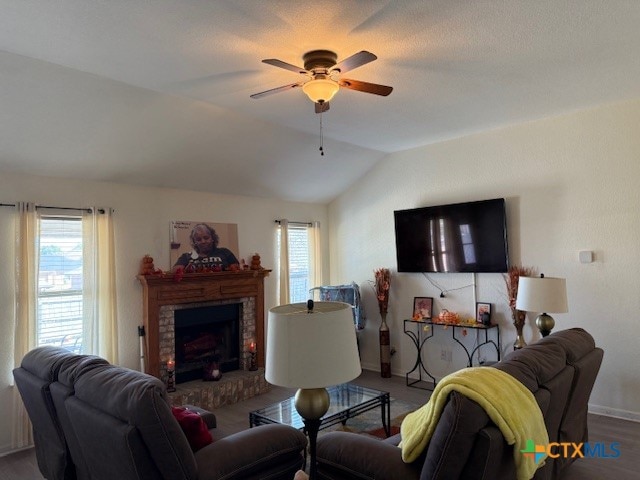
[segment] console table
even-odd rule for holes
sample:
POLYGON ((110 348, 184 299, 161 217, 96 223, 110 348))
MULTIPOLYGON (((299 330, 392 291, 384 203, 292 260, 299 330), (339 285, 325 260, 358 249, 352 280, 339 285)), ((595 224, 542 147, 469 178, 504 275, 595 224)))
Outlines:
POLYGON ((473 357, 483 345, 492 345, 495 349, 498 362, 500 359, 500 333, 499 326, 496 324, 486 326, 481 324, 468 325, 460 324, 449 324, 437 323, 430 321, 404 320, 404 333, 410 337, 416 349, 417 358, 413 368, 406 375, 406 385, 427 390, 434 390, 436 383, 436 379, 428 370, 424 364, 422 358, 422 351, 427 341, 434 336, 434 327, 440 326, 444 329, 451 329, 453 340, 459 344, 463 349, 467 356, 468 360, 467 367, 473 366, 473 357), (456 333, 465 329, 478 332, 478 344, 470 351, 460 340, 456 333), (421 386, 421 382, 427 382, 427 376, 432 384, 432 388, 428 388, 421 386), (409 376, 417 370, 418 372, 418 379, 410 379, 409 376), (489 331, 494 332, 493 338, 489 338, 489 331), (428 326, 427 332, 423 327, 428 326), (482 341, 482 334, 484 334, 484 341, 482 341))

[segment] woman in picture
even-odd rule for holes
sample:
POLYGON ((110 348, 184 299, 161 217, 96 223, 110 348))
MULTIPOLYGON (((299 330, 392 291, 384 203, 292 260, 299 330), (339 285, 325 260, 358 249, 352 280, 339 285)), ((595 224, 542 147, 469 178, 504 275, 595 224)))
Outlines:
POLYGON ((202 271, 218 271, 227 269, 231 265, 239 263, 233 252, 226 248, 222 247, 218 247, 219 237, 213 228, 206 224, 201 223, 195 225, 192 230, 190 236, 190 242, 193 250, 180 256, 172 268, 172 272, 178 271, 181 267, 188 273, 202 271))

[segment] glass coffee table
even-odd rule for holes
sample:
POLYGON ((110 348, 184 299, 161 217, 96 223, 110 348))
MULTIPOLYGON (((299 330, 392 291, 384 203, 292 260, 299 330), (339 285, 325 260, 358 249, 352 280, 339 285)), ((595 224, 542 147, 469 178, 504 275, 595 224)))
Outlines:
MULTIPOLYGON (((330 427, 339 423, 346 424, 347 420, 368 411, 380 407, 382 424, 387 436, 390 436, 390 393, 347 383, 327 388, 330 398, 329 411, 321 418, 320 430, 330 427)), ((304 431, 304 423, 294 406, 295 398, 291 397, 284 401, 250 412, 249 417, 250 427, 266 424, 279 423, 289 425, 304 431)))

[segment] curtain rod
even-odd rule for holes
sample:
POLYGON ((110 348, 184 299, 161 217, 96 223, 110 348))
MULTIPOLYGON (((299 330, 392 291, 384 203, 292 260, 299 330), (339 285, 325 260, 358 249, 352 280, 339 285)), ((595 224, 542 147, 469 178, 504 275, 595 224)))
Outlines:
MULTIPOLYGON (((308 222, 292 221, 288 221, 288 224, 292 225, 305 226, 311 227, 312 226, 312 222, 308 222)), ((278 224, 281 224, 281 220, 275 220, 274 222, 278 224)))
MULTIPOLYGON (((91 214, 93 210, 90 208, 62 207, 50 206, 40 205, 36 205, 35 208, 38 209, 53 209, 60 210, 81 211, 85 211, 91 214)), ((15 207, 17 204, 12 204, 0 203, 0 207, 15 207)), ((95 209, 99 213, 105 213, 105 209, 95 209)))

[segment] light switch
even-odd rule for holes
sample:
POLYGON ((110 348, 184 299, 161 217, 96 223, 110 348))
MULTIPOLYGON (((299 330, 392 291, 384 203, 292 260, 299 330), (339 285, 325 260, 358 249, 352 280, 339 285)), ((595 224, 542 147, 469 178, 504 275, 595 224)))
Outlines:
POLYGON ((586 264, 588 263, 592 263, 593 261, 593 251, 580 251, 579 254, 580 263, 586 264))

